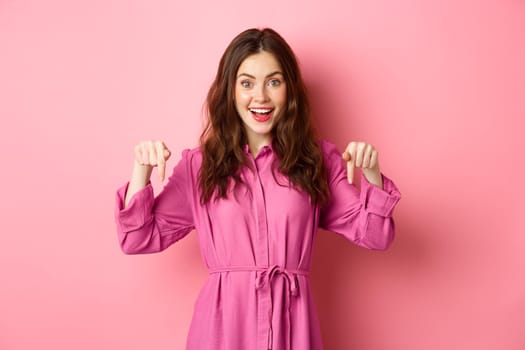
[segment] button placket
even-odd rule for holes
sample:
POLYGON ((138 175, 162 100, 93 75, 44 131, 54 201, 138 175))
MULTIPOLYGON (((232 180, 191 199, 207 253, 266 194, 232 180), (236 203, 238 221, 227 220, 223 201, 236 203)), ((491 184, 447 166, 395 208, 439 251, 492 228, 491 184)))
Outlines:
MULTIPOLYGON (((257 229, 256 238, 257 243, 255 249, 255 255, 256 265, 265 267, 269 266, 268 227, 266 213, 266 205, 264 191, 261 180, 257 160, 250 156, 250 161, 254 171, 253 178, 253 182, 252 186, 256 225, 257 229)), ((271 309, 271 292, 267 289, 262 289, 257 291, 258 300, 257 311, 257 338, 258 349, 262 349, 267 350, 269 342, 268 324, 271 322, 269 310, 271 309)), ((261 271, 256 271, 256 279, 260 278, 261 271)), ((259 154, 258 158, 263 154, 259 154)))

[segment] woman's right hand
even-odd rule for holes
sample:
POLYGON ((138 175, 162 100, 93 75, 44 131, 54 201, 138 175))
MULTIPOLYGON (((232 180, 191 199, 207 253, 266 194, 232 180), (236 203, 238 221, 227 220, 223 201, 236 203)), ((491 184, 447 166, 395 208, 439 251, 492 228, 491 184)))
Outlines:
POLYGON ((158 167, 158 173, 161 181, 163 181, 165 176, 166 161, 170 158, 171 153, 164 143, 165 142, 159 141, 154 141, 150 140, 148 141, 143 141, 135 145, 135 159, 136 163, 142 166, 145 166, 151 169, 156 166, 158 167))

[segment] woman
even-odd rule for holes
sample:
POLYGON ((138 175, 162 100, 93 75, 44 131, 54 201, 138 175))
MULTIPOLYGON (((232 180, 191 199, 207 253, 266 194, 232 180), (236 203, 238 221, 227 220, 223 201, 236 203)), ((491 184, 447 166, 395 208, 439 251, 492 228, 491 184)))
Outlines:
POLYGON ((121 248, 128 254, 160 252, 195 229, 198 235, 201 253, 210 274, 197 299, 187 342, 187 349, 293 349, 297 350, 322 349, 321 336, 310 287, 309 276, 314 238, 318 227, 340 233, 356 244, 371 249, 387 249, 394 236, 393 210, 400 197, 395 185, 380 172, 378 154, 374 147, 364 142, 351 142, 342 156, 332 143, 316 140, 312 130, 307 96, 295 56, 286 42, 272 29, 250 29, 238 35, 230 44, 221 58, 216 78, 207 95, 207 126, 202 134, 200 147, 184 152, 162 192, 155 199, 149 181, 153 167, 157 166, 160 177, 164 179, 165 163, 171 154, 162 141, 143 141, 134 148, 136 157, 131 181, 117 191, 116 217, 121 248), (355 166, 362 169, 363 178, 360 192, 352 183, 355 166))

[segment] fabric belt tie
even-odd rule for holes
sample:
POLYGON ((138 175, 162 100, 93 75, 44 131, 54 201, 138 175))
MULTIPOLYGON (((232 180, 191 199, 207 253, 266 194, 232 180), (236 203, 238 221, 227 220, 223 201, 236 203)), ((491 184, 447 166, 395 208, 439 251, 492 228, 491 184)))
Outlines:
MULTIPOLYGON (((267 349, 272 349, 273 343, 273 337, 272 320, 273 316, 272 283, 276 278, 280 277, 284 278, 284 288, 286 288, 285 298, 284 302, 286 314, 285 321, 286 329, 285 333, 287 337, 286 342, 286 349, 291 349, 291 297, 298 295, 299 291, 297 275, 309 276, 309 271, 304 270, 286 269, 278 265, 273 265, 268 267, 250 266, 239 266, 212 268, 209 271, 210 274, 214 273, 227 272, 250 271, 256 271, 257 275, 255 283, 255 289, 260 293, 269 297, 270 301, 268 311, 268 326, 267 333, 268 345, 267 349)), ((276 294, 281 295, 282 293, 276 294)))

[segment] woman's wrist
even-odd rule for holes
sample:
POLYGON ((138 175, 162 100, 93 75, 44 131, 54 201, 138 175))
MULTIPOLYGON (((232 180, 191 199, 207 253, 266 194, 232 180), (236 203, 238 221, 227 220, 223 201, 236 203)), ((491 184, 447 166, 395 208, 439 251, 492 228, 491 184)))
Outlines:
POLYGON ((144 165, 135 160, 133 169, 132 178, 132 183, 134 179, 136 183, 143 183, 144 185, 148 183, 150 179, 153 170, 153 166, 149 165, 144 165))
POLYGON ((367 169, 361 169, 363 173, 363 174, 368 182, 382 189, 383 189, 383 186, 382 175, 379 169, 380 168, 378 168, 373 170, 367 169))

